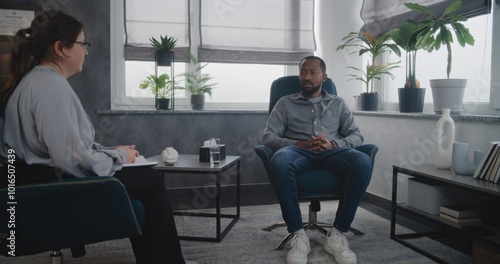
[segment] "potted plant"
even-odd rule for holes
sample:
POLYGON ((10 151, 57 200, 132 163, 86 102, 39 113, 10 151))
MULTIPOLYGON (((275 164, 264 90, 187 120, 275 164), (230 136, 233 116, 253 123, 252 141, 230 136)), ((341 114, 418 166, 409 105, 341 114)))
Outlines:
POLYGON ((465 16, 455 13, 461 8, 462 4, 461 0, 454 0, 449 4, 441 15, 435 15, 430 9, 425 6, 413 3, 404 4, 411 10, 425 14, 425 17, 418 23, 420 27, 418 36, 418 40, 423 49, 430 52, 439 50, 441 46, 446 46, 447 52, 447 66, 446 71, 447 75, 447 79, 440 79, 430 80, 433 95, 434 109, 435 113, 441 113, 443 108, 449 108, 452 113, 460 113, 464 90, 467 84, 467 79, 450 79, 450 75, 452 66, 452 57, 451 44, 453 41, 453 35, 455 35, 457 41, 463 47, 466 45, 474 45, 474 38, 463 24, 467 19, 465 16))
POLYGON ((415 23, 414 21, 408 20, 399 27, 388 32, 391 36, 392 40, 401 48, 406 51, 406 76, 403 88, 398 88, 399 106, 400 112, 404 113, 411 112, 422 112, 425 98, 425 88, 420 88, 420 84, 416 77, 416 59, 417 51, 421 49, 421 45, 418 41, 417 37, 421 30, 419 24, 415 23))
POLYGON ((159 66, 170 66, 172 61, 173 55, 172 49, 176 46, 177 39, 173 37, 169 37, 166 35, 163 37, 161 34, 159 40, 153 37, 149 39, 152 46, 156 49, 155 54, 155 60, 159 66))
POLYGON ((190 97, 191 106, 192 110, 203 110, 205 103, 205 94, 212 95, 212 91, 215 87, 217 83, 209 83, 214 78, 207 74, 201 73, 202 69, 206 67, 208 63, 202 65, 191 53, 188 53, 191 63, 195 67, 190 71, 179 75, 185 77, 185 87, 180 87, 180 89, 185 89, 191 94, 190 97))
POLYGON ((138 87, 141 89, 150 89, 155 96, 156 100, 155 105, 157 109, 162 109, 166 110, 170 108, 170 100, 176 85, 175 86, 174 80, 170 78, 168 74, 165 73, 158 76, 154 75, 150 75, 145 78, 147 79, 142 80, 138 87))
POLYGON ((366 70, 351 66, 346 67, 358 72, 358 74, 348 74, 347 76, 352 77, 348 80, 358 80, 364 82, 367 91, 361 94, 361 100, 362 110, 374 111, 378 110, 378 93, 374 92, 374 85, 373 80, 380 80, 381 75, 388 75, 394 80, 394 76, 391 72, 391 70, 398 67, 399 62, 395 62, 384 64, 376 64, 376 58, 383 53, 387 51, 392 52, 400 56, 400 51, 397 45, 389 42, 390 38, 390 34, 385 34, 377 38, 371 35, 367 32, 357 33, 359 32, 351 32, 342 39, 343 43, 337 47, 337 51, 348 48, 353 50, 349 54, 357 53, 361 56, 366 53, 370 55, 372 61, 367 63, 366 70))

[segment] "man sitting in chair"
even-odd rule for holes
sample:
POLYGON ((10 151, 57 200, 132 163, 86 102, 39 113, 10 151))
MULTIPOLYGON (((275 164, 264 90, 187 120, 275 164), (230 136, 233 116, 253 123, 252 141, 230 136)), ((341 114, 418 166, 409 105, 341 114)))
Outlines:
POLYGON ((354 149, 362 144, 364 139, 354 121, 353 115, 343 99, 322 90, 322 84, 327 78, 325 62, 320 57, 310 56, 303 59, 299 64, 300 70, 299 78, 302 88, 301 92, 283 97, 278 101, 270 114, 262 140, 263 144, 275 151, 271 159, 270 172, 269 178, 277 196, 288 231, 294 234, 291 244, 291 249, 287 256, 287 263, 292 264, 307 263, 307 256, 311 250, 309 240, 302 224, 302 219, 298 201, 295 174, 306 169, 315 168, 320 168, 329 170, 336 174, 345 176, 343 190, 339 203, 332 229, 328 234, 325 250, 334 256, 336 261, 341 264, 357 262, 356 254, 349 249, 349 245, 343 233, 348 231, 354 218, 357 209, 364 195, 370 180, 372 167, 371 161, 368 155, 354 149))

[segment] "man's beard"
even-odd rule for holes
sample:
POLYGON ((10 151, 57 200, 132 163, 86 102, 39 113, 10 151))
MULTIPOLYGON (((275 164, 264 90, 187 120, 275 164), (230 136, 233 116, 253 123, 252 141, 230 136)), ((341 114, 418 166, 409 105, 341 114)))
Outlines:
POLYGON ((311 96, 321 89, 321 84, 318 86, 313 86, 313 88, 309 90, 304 89, 304 87, 302 84, 302 95, 306 97, 307 97, 311 96))

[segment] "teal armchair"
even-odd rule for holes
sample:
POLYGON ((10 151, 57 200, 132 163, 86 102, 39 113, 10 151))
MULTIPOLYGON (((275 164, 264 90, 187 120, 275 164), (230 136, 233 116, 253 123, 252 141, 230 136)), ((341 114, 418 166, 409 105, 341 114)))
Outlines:
MULTIPOLYGON (((325 200, 337 200, 341 197, 343 177, 340 175, 335 175, 326 170, 320 169, 311 169, 300 173, 296 177, 299 201, 310 201, 309 210, 309 217, 308 221, 303 223, 305 229, 316 229, 326 235, 327 231, 324 227, 331 227, 333 224, 317 223, 317 214, 320 210, 320 201, 325 200)), ((269 112, 270 113, 279 99, 284 96, 302 91, 298 76, 286 76, 275 80, 271 86, 269 112)), ((269 177, 270 174, 270 161, 274 152, 269 148, 263 145, 259 145, 254 148, 256 153, 260 158, 269 177)), ((371 144, 366 144, 355 148, 368 155, 371 159, 373 165, 378 150, 378 146, 371 144)), ((322 89, 331 94, 337 95, 336 86, 331 79, 327 78, 323 85, 322 89)), ((277 245, 275 249, 282 249, 291 238, 293 234, 289 234, 277 245)), ((285 227, 286 223, 276 223, 262 230, 268 231, 280 227, 285 227)), ((364 233, 352 227, 350 231, 357 235, 361 235, 364 233)))

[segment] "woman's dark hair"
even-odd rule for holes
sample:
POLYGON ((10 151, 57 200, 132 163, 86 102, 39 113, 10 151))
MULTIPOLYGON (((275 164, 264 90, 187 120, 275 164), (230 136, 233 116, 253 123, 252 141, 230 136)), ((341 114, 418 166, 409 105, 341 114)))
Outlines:
POLYGON ((29 71, 42 60, 53 56, 51 52, 51 45, 60 40, 62 44, 60 50, 64 47, 71 48, 79 35, 83 29, 83 25, 73 17, 59 11, 44 11, 36 14, 29 28, 19 30, 14 37, 8 73, 8 77, 4 82, 0 88, 0 115, 4 116, 7 103, 10 96, 26 73, 29 71))

